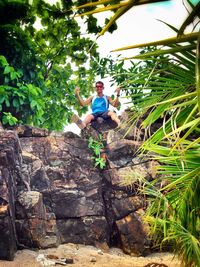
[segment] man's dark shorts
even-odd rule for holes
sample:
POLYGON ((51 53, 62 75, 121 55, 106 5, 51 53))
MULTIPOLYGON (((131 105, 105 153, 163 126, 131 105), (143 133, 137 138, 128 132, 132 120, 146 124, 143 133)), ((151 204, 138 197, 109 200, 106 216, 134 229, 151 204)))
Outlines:
POLYGON ((94 115, 94 120, 98 118, 99 117, 100 117, 106 120, 107 119, 111 117, 108 115, 108 112, 110 111, 105 111, 107 112, 100 112, 92 113, 93 117, 94 115))

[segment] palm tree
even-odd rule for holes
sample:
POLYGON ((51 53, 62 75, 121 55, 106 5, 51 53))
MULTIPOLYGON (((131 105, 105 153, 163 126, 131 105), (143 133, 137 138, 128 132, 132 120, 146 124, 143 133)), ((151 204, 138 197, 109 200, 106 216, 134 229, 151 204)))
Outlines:
MULTIPOLYGON (((129 94, 130 99, 140 94, 140 101, 137 102, 137 108, 133 107, 134 111, 131 120, 132 123, 136 123, 138 119, 143 118, 144 114, 148 114, 143 121, 142 128, 149 128, 158 118, 163 118, 163 126, 144 142, 141 148, 141 153, 148 152, 160 162, 159 172, 161 177, 151 183, 146 183, 145 192, 148 196, 150 204, 146 214, 146 218, 151 226, 151 232, 156 245, 168 244, 173 246, 174 250, 180 257, 184 266, 190 267, 195 267, 200 266, 200 200, 199 202, 200 190, 200 112, 200 33, 196 31, 184 35, 185 28, 192 23, 195 23, 194 30, 195 30, 199 22, 200 6, 200 2, 194 6, 189 0, 185 0, 191 9, 190 13, 180 28, 177 29, 170 25, 166 24, 172 28, 176 33, 173 38, 137 45, 132 45, 114 50, 119 51, 141 47, 146 48, 156 47, 156 50, 138 55, 130 59, 150 60, 154 66, 136 75, 133 73, 130 79, 126 80, 125 85, 129 83, 134 83, 138 85, 138 89, 134 96, 129 94)), ((86 15, 111 9, 115 11, 114 15, 99 34, 100 37, 118 18, 136 5, 143 4, 148 4, 156 1, 141 0, 135 1, 108 1, 102 0, 78 7, 81 8, 96 7, 86 15), (100 3, 107 5, 101 9, 97 7, 100 3)))

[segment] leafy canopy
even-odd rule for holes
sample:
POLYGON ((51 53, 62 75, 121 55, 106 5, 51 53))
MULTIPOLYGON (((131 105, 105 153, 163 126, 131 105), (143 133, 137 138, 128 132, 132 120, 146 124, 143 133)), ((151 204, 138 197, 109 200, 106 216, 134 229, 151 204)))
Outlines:
MULTIPOLYGON (((0 52, 1 58, 4 62, 1 61, 0 76, 1 85, 0 100, 0 110, 1 108, 0 121, 4 124, 10 124, 8 120, 3 119, 8 112, 15 118, 11 123, 15 122, 34 125, 50 129, 61 130, 70 120, 71 115, 74 109, 78 111, 80 115, 87 110, 86 108, 82 109, 75 98, 74 89, 77 84, 81 87, 83 96, 88 96, 93 90, 93 84, 95 77, 95 67, 93 63, 95 57, 98 57, 97 46, 91 39, 81 34, 80 27, 74 17, 73 2, 64 0, 52 5, 42 0, 25 1, 17 0, 9 1, 5 0, 0 2, 0 52)), ((86 20, 90 32, 95 32, 97 26, 94 18, 92 24, 90 20, 86 20)), ((77 1, 78 5, 82 1, 77 1)))

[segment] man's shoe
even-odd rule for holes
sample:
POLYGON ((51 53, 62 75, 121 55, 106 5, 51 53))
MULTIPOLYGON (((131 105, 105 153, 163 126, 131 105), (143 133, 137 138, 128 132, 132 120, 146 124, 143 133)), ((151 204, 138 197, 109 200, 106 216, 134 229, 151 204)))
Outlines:
POLYGON ((86 126, 79 117, 75 114, 73 114, 71 118, 72 122, 74 122, 80 129, 84 129, 86 126))

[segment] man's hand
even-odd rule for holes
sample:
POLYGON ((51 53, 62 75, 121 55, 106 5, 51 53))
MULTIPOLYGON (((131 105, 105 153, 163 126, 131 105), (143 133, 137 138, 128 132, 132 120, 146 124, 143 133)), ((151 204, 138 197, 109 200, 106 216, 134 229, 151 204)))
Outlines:
POLYGON ((81 106, 83 107, 90 104, 92 102, 92 98, 94 97, 91 96, 89 97, 85 100, 83 100, 79 94, 80 92, 80 87, 76 86, 75 89, 75 93, 78 100, 81 106))
POLYGON ((108 99, 110 104, 115 107, 118 107, 120 102, 119 103, 119 98, 121 89, 119 86, 117 89, 116 87, 115 93, 117 93, 117 95, 115 99, 113 100, 110 96, 108 99))
POLYGON ((117 89, 116 87, 115 93, 116 91, 117 95, 120 95, 121 88, 119 87, 117 89))
POLYGON ((76 86, 75 90, 75 94, 78 95, 79 95, 80 91, 80 87, 76 86))

